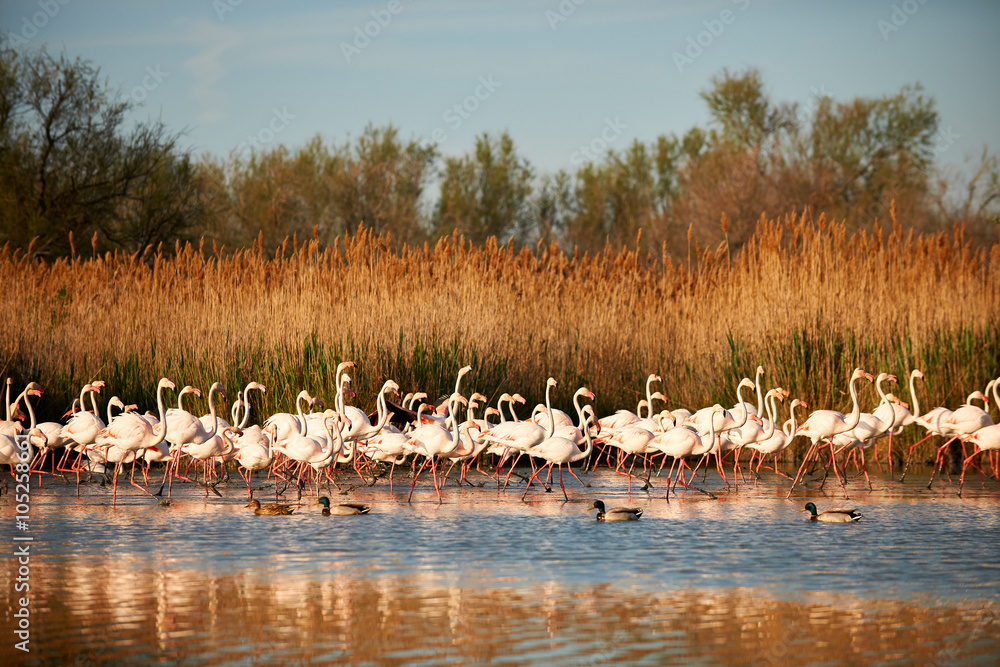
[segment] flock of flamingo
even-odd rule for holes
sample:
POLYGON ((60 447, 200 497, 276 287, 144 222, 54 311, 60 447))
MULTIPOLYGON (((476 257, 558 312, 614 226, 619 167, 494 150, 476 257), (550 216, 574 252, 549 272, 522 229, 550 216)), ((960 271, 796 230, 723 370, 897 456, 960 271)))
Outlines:
POLYGON ((370 416, 345 401, 352 393, 349 360, 337 366, 337 392, 332 409, 303 389, 296 398, 296 412, 272 414, 261 425, 249 425, 251 391, 266 392, 264 385, 250 381, 232 404, 229 421, 216 413, 216 396, 228 398, 220 383, 212 384, 207 396, 209 413, 199 417, 183 407, 185 395, 202 396, 200 389, 186 385, 176 394, 177 407, 166 408, 164 390, 177 390, 173 382, 163 377, 156 387, 157 413, 141 413, 115 396, 109 400, 102 420, 95 396, 103 391, 104 381, 87 382, 63 422, 36 423, 31 399, 43 396, 43 388, 33 381, 11 402, 11 379, 6 383, 6 419, 0 423, 0 464, 9 464, 13 472, 43 475, 48 456, 52 475, 76 473, 78 489, 81 473, 111 475, 115 504, 119 477, 129 472, 129 483, 147 495, 169 497, 175 478, 198 483, 217 494, 217 475, 227 475, 227 462, 234 461, 253 499, 252 473, 265 470, 274 480, 275 497, 289 488, 338 486, 333 474, 342 465, 368 485, 374 485, 387 466, 391 494, 395 468, 413 457, 409 502, 421 473, 429 466, 438 501, 455 465, 460 467, 459 485, 466 484, 473 465, 505 490, 513 474, 526 480, 522 500, 544 470, 546 490, 551 490, 553 467, 557 467, 564 499, 563 466, 585 487, 570 465, 581 461, 592 469, 603 459, 627 479, 629 494, 638 460, 645 471, 642 490, 650 490, 653 469, 660 475, 668 459, 667 496, 678 486, 713 495, 693 485, 698 468, 711 459, 727 490, 747 481, 740 462, 743 449, 751 452, 747 467, 756 480, 762 467, 791 480, 788 495, 810 469, 822 468, 824 483, 831 467, 847 498, 847 468, 853 463, 870 485, 864 453, 882 438, 887 437, 887 465, 892 476, 892 438, 912 424, 925 428, 928 436, 908 448, 902 482, 914 449, 930 437, 941 436, 930 483, 945 465, 948 448, 958 442, 963 450, 959 495, 970 465, 987 477, 978 460, 985 451, 996 479, 1000 428, 991 418, 990 394, 1000 409, 1000 378, 968 396, 967 403, 952 411, 942 406, 921 414, 914 382, 924 376, 918 369, 909 374, 909 390, 913 408, 882 387, 897 378, 884 372, 875 377, 857 367, 850 378, 851 411, 817 410, 798 422, 795 408, 808 408, 802 400, 790 400, 790 418, 779 427, 778 405, 790 396, 785 388, 761 389, 763 367, 737 385, 735 406, 727 409, 718 404, 692 412, 681 409, 655 411, 655 403, 667 399, 652 387, 661 377, 650 374, 636 412, 621 410, 600 418, 587 400, 596 398, 585 386, 572 395, 576 418, 550 406, 556 380, 547 379, 544 405, 537 405, 528 419, 520 420, 514 408, 526 400, 518 394, 503 394, 477 418, 488 398, 476 391, 466 398, 461 392, 462 379, 472 367, 461 368, 452 395, 435 407, 422 392, 406 394, 399 403, 388 401, 387 394, 399 394, 399 385, 388 379, 377 395, 377 413, 370 416), (794 478, 782 473, 776 456, 801 435, 811 442, 794 478), (861 412, 857 384, 873 381, 881 400, 872 413, 861 412), (165 469, 157 493, 150 492, 149 473, 155 463, 165 469), (515 472, 516 465, 526 455, 533 471, 527 478, 515 472), (200 483, 187 476, 196 463, 203 467, 200 483), (754 391, 753 402, 743 400, 743 389, 754 391), (134 478, 137 464, 143 477, 142 485, 134 478), (726 475, 726 459, 731 457, 732 475, 726 475))

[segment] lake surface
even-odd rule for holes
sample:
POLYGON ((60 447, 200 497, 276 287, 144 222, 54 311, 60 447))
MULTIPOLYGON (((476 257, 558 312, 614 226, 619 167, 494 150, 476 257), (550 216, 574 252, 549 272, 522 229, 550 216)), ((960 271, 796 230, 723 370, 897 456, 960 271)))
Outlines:
MULTIPOLYGON (((323 517, 309 493, 293 517, 256 516, 246 509, 246 486, 235 476, 218 498, 193 485, 175 485, 171 505, 162 506, 126 485, 113 509, 110 489, 92 483, 77 489, 47 475, 31 495, 31 562, 31 654, 13 650, 16 561, 8 556, 0 567, 4 596, 2 664, 356 664, 369 665, 507 664, 588 665, 619 664, 997 664, 1000 659, 1000 492, 995 481, 973 475, 961 499, 946 482, 926 491, 927 474, 910 475, 904 485, 873 474, 874 491, 855 478, 847 503, 834 482, 821 491, 813 484, 784 499, 789 482, 771 477, 728 494, 712 473, 704 483, 719 499, 692 492, 664 500, 663 488, 626 493, 625 478, 605 470, 585 477, 591 489, 566 476, 570 502, 534 486, 522 503, 523 484, 498 494, 495 486, 448 488, 440 506, 429 481, 421 481, 411 504, 401 474, 391 495, 385 481, 332 497, 371 503, 369 516, 323 517), (801 508, 808 498, 823 507, 856 505, 865 516, 857 525, 811 523, 801 508), (595 498, 645 509, 639 522, 599 524, 586 509, 595 498)), ((13 553, 14 499, 0 496, 0 518, 7 554, 13 553)), ((261 489, 259 499, 273 502, 274 494, 261 489)), ((342 484, 358 483, 345 472, 342 484)))

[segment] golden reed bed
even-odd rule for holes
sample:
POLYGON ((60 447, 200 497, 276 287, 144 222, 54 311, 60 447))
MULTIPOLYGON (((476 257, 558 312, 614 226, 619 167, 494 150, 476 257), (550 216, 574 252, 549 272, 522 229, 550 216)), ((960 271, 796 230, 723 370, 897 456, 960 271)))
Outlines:
MULTIPOLYGON (((560 380, 559 405, 567 406, 572 389, 584 383, 597 394, 599 413, 636 406, 646 374, 659 373, 671 408, 733 403, 737 380, 763 364, 768 385, 782 385, 814 407, 845 408, 847 378, 854 365, 903 377, 914 367, 925 371, 927 383, 917 386, 922 408, 957 404, 1000 372, 1000 245, 974 252, 959 229, 930 235, 912 235, 892 218, 882 232, 849 234, 848 225, 805 214, 760 221, 752 240, 738 252, 723 247, 695 253, 690 265, 659 255, 626 249, 581 257, 550 247, 520 250, 493 242, 478 248, 452 236, 433 246, 389 250, 389 241, 362 230, 327 247, 290 241, 272 257, 255 248, 231 253, 187 245, 138 257, 115 254, 49 262, 29 260, 22 251, 0 251, 3 317, 0 326, 3 371, 21 381, 36 379, 48 388, 41 410, 48 417, 65 411, 83 381, 105 378, 110 394, 150 407, 155 381, 160 375, 205 388, 216 378, 234 391, 252 378, 268 386, 261 410, 289 410, 300 387, 329 398, 335 393, 333 370, 342 357, 356 360, 357 403, 371 408, 380 381, 393 377, 406 391, 421 389, 433 396, 446 392, 461 364, 474 366, 465 386, 489 395, 515 390, 539 400, 548 374, 560 380)), ((878 397, 866 387, 862 409, 873 410, 878 397)), ((890 389, 908 401, 904 387, 890 389)))

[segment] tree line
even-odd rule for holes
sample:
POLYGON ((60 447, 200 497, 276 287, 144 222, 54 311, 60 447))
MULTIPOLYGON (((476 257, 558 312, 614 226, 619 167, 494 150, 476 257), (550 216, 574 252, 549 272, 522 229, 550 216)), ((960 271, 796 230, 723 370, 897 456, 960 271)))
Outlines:
POLYGON ((91 62, 41 50, 20 50, 0 41, 0 241, 49 257, 117 249, 132 253, 201 237, 229 250, 257 243, 272 253, 287 237, 317 237, 326 242, 360 227, 391 234, 392 243, 420 244, 457 232, 472 242, 556 243, 565 249, 592 253, 627 243, 688 258, 702 246, 740 248, 761 218, 807 208, 846 221, 851 229, 871 229, 895 203, 898 219, 918 231, 937 231, 960 221, 977 244, 995 243, 1000 199, 1000 162, 985 149, 969 170, 945 174, 934 161, 955 142, 949 127, 943 129, 933 100, 916 84, 880 97, 838 101, 817 90, 807 106, 771 100, 759 70, 719 72, 700 95, 711 115, 708 125, 576 159, 572 169, 540 174, 521 153, 508 132, 479 135, 471 152, 444 157, 432 141, 402 138, 397 128, 368 126, 357 138, 340 143, 317 136, 299 148, 279 145, 222 156, 194 156, 183 144, 183 135, 160 121, 132 122, 127 116, 136 103, 107 82, 91 62))

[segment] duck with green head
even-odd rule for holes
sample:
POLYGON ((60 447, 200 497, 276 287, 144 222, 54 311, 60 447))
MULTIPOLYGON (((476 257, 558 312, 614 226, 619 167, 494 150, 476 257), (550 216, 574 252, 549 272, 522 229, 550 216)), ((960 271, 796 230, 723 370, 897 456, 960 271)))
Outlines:
POLYGON ((315 504, 323 506, 322 515, 349 515, 368 514, 370 511, 370 507, 359 503, 346 503, 332 504, 327 496, 321 496, 315 504))
POLYGON ((603 500, 595 500, 588 510, 593 509, 597 509, 598 513, 596 517, 597 521, 637 521, 642 515, 644 511, 640 508, 622 507, 606 508, 603 500))
POLYGON ((258 500, 252 499, 245 507, 252 508, 257 515, 289 515, 293 513, 295 508, 290 505, 276 503, 272 504, 261 505, 258 500))
POLYGON ((826 510, 822 512, 818 512, 814 503, 810 502, 804 506, 803 512, 807 511, 810 512, 812 521, 816 521, 834 523, 848 523, 860 521, 862 515, 852 508, 835 508, 826 510))

